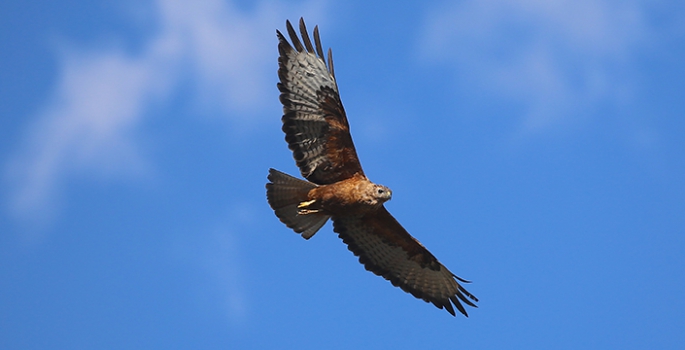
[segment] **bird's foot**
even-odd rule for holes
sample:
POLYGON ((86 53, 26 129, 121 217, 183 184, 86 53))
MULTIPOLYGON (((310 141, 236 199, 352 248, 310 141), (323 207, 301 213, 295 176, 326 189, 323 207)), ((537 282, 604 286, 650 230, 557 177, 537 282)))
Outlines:
POLYGON ((298 214, 301 215, 305 215, 319 212, 319 210, 315 209, 307 209, 309 206, 316 202, 316 200, 310 200, 308 201, 304 201, 298 204, 298 214))

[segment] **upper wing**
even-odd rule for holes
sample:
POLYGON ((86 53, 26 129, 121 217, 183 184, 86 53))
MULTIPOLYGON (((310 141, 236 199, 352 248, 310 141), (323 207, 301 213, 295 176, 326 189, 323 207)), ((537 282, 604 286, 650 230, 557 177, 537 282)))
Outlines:
POLYGON ((453 274, 443 265, 424 247, 405 230, 385 208, 381 206, 379 210, 362 217, 346 217, 334 219, 334 229, 355 255, 359 256, 360 261, 366 269, 390 281, 393 285, 397 286, 416 297, 432 303, 440 309, 445 308, 450 314, 455 315, 452 303, 464 315, 469 316, 459 300, 470 306, 476 307, 471 300, 478 302, 477 298, 464 289, 457 281, 468 282, 453 274))
POLYGON ((290 22, 286 22, 287 29, 294 48, 278 30, 279 67, 278 74, 281 82, 277 84, 284 113, 282 120, 287 143, 292 151, 297 164, 303 176, 312 182, 319 184, 329 184, 352 177, 356 173, 363 173, 350 135, 348 122, 340 99, 334 74, 331 49, 328 53, 328 67, 325 62, 317 25, 314 30, 315 50, 308 35, 303 19, 300 19, 300 30, 304 44, 299 39, 290 22))

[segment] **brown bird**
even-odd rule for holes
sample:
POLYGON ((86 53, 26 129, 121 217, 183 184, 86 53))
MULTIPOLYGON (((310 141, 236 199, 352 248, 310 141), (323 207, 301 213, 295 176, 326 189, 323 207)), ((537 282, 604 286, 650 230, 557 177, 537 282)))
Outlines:
POLYGON ((392 192, 387 187, 373 183, 364 174, 353 144, 346 115, 339 94, 333 67, 332 53, 329 48, 326 64, 317 26, 313 33, 315 46, 313 46, 303 20, 299 20, 302 42, 288 20, 286 25, 292 46, 277 29, 279 57, 278 86, 284 113, 282 119, 285 138, 305 181, 273 169, 268 172, 267 199, 279 220, 306 239, 311 238, 329 219, 333 219, 333 229, 364 266, 368 270, 388 280, 395 286, 454 315, 453 304, 463 315, 468 316, 461 302, 473 307, 478 300, 458 283, 467 281, 456 276, 443 265, 420 243, 408 233, 382 204, 391 199, 392 192))

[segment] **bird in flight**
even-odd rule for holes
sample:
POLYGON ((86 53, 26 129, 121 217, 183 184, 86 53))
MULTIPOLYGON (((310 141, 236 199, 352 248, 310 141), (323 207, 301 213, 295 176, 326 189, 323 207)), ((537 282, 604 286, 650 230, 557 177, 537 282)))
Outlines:
POLYGON ((274 169, 270 169, 266 186, 268 203, 282 222, 306 239, 311 238, 330 218, 333 222, 333 229, 367 270, 381 276, 406 292, 454 315, 454 307, 464 315, 468 315, 462 303, 474 307, 478 300, 459 283, 469 283, 450 272, 419 241, 412 237, 386 209, 383 204, 391 199, 392 191, 387 187, 371 182, 364 174, 351 137, 348 120, 340 98, 334 72, 332 53, 329 48, 326 63, 317 27, 313 30, 314 46, 301 17, 299 24, 301 41, 290 22, 286 20, 286 28, 292 44, 277 30, 279 56, 278 63, 280 100, 283 105, 282 127, 286 141, 305 180, 299 179, 274 169))

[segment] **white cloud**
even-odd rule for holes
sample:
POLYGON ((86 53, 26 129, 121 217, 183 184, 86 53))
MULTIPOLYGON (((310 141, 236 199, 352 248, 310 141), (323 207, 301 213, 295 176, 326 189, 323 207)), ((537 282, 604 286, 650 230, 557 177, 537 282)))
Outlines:
POLYGON ((117 173, 138 174, 145 171, 146 165, 138 151, 132 136, 132 130, 139 122, 146 102, 162 92, 158 84, 164 78, 161 71, 150 68, 150 62, 128 58, 117 52, 86 55, 70 54, 64 60, 59 83, 51 100, 27 133, 24 149, 14 157, 9 166, 9 174, 15 189, 12 205, 16 214, 28 215, 35 210, 51 210, 46 201, 64 180, 64 176, 71 171, 89 168, 109 175, 117 173))
POLYGON ((155 103, 165 103, 181 81, 192 83, 198 107, 218 110, 215 114, 226 115, 243 122, 264 108, 263 100, 273 97, 276 64, 275 29, 283 26, 285 15, 319 17, 320 6, 308 4, 286 7, 278 2, 261 1, 250 11, 239 10, 230 2, 215 0, 184 1, 176 0, 157 0, 153 6, 148 21, 155 24, 155 31, 134 54, 116 47, 102 50, 100 43, 97 49, 64 49, 54 92, 27 129, 23 144, 6 165, 7 180, 12 190, 9 201, 10 209, 19 216, 34 219, 43 219, 55 209, 55 200, 67 179, 76 175, 105 176, 117 178, 149 174, 153 167, 145 157, 136 139, 136 131, 155 103))
POLYGON ((569 121, 571 117, 590 113, 598 105, 604 103, 619 105, 627 102, 631 86, 631 56, 645 41, 649 34, 640 12, 640 5, 634 1, 563 0, 559 1, 529 0, 470 0, 438 8, 426 17, 421 46, 422 58, 434 62, 450 65, 458 75, 460 82, 490 94, 495 93, 522 103, 526 110, 522 128, 525 132, 538 131, 569 121))

